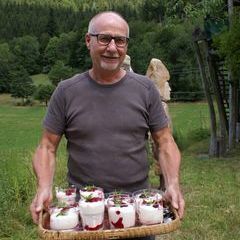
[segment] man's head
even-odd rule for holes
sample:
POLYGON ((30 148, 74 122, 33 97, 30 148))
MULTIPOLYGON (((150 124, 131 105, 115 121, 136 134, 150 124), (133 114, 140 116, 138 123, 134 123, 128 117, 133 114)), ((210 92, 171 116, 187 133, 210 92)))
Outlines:
POLYGON ((129 27, 127 23, 122 16, 114 12, 109 11, 100 13, 93 17, 89 23, 88 32, 86 35, 86 44, 90 52, 92 60, 94 70, 99 72, 115 72, 119 71, 126 54, 127 50, 129 34, 129 27))

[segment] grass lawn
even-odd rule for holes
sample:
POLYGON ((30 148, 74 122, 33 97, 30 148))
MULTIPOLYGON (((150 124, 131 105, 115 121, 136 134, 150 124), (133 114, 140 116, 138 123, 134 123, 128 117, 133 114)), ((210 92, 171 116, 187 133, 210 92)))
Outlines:
POLYGON ((35 74, 37 75, 32 75, 31 77, 35 85, 39 85, 41 84, 46 85, 44 84, 49 84, 51 83, 49 79, 47 74, 35 74))
MULTIPOLYGON (((240 172, 239 149, 224 159, 218 159, 208 158, 207 154, 208 150, 208 139, 199 140, 209 127, 207 104, 203 103, 174 103, 170 105, 170 110, 173 121, 174 130, 179 142, 183 148, 182 154, 181 181, 186 201, 186 213, 180 229, 173 233, 162 236, 157 239, 173 240, 171 239, 188 240, 196 239, 203 240, 226 240, 224 239, 236 240, 240 239, 240 172)), ((32 223, 28 208, 33 196, 35 192, 35 179, 31 167, 31 160, 33 152, 39 140, 41 131, 41 122, 46 110, 44 106, 22 107, 14 107, 7 95, 0 95, 0 153, 1 158, 0 165, 0 189, 1 193, 0 198, 1 205, 0 212, 0 239, 26 240, 38 239, 36 226, 32 223)), ((56 176, 54 181, 56 185, 62 185, 65 181, 66 167, 66 154, 65 149, 66 145, 64 140, 60 147, 58 155, 56 176)), ((157 186, 158 180, 151 167, 150 175, 152 185, 157 186)))

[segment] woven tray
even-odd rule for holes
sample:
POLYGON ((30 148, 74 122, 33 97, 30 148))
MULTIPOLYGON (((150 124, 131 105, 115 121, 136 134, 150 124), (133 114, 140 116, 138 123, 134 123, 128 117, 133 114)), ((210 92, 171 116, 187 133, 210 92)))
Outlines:
POLYGON ((78 240, 109 239, 122 239, 140 237, 148 236, 153 235, 158 235, 168 233, 174 231, 179 228, 180 224, 180 220, 176 210, 172 210, 175 216, 174 220, 169 223, 165 223, 145 226, 138 226, 130 228, 122 229, 107 230, 87 231, 56 231, 48 229, 50 216, 48 212, 41 212, 40 217, 40 223, 38 227, 38 231, 41 239, 62 240, 78 240))
POLYGON ((176 210, 171 209, 175 216, 173 221, 169 223, 164 223, 145 226, 138 226, 130 228, 120 229, 112 229, 93 231, 56 231, 48 229, 50 216, 48 212, 41 212, 39 221, 38 230, 39 235, 41 239, 62 240, 78 240, 82 239, 86 240, 99 239, 124 239, 129 238, 142 237, 154 235, 158 235, 168 233, 174 231, 180 227, 180 220, 176 210))

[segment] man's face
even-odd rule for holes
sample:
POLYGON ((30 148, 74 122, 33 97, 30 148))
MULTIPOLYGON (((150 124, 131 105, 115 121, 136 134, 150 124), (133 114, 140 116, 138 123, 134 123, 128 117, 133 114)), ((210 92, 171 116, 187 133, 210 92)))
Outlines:
MULTIPOLYGON (((111 40, 109 44, 105 46, 101 44, 98 40, 97 36, 92 36, 88 33, 86 36, 86 44, 90 52, 93 64, 93 70, 101 72, 115 72, 119 71, 126 54, 127 50, 127 45, 123 47, 118 47, 115 43, 114 39, 111 40)), ((120 36, 127 37, 128 31, 126 23, 122 19, 117 16, 112 15, 106 16, 108 14, 101 16, 95 20, 94 27, 94 32, 91 34, 105 34, 114 37, 120 36)))

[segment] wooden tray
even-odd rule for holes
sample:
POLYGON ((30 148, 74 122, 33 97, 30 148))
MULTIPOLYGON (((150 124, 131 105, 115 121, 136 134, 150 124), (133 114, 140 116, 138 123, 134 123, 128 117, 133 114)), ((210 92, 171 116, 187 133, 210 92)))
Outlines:
POLYGON ((130 228, 122 229, 116 229, 112 230, 112 229, 92 231, 59 231, 49 230, 49 222, 50 216, 48 212, 41 212, 40 215, 38 230, 41 239, 62 240, 77 240, 110 239, 122 239, 140 237, 148 236, 153 235, 158 235, 168 233, 174 231, 180 227, 180 220, 176 210, 172 209, 172 211, 174 214, 174 220, 169 223, 165 223, 145 226, 138 226, 130 228))

